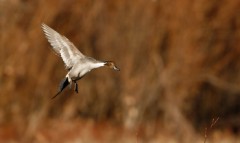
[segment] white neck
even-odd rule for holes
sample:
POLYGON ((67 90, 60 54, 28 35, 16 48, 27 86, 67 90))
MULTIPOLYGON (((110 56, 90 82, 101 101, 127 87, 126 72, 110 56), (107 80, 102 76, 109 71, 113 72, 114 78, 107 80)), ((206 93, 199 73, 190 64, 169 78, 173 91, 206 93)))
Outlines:
POLYGON ((94 63, 92 64, 92 68, 98 68, 104 66, 105 63, 103 62, 99 62, 101 63, 94 63))

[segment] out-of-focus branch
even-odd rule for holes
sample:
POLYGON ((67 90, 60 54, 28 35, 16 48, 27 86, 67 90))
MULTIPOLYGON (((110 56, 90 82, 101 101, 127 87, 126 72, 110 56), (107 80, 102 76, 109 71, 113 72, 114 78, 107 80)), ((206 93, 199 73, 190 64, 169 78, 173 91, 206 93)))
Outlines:
POLYGON ((225 90, 232 93, 240 93, 240 90, 239 85, 231 83, 221 79, 214 75, 208 74, 202 74, 204 75, 200 75, 198 79, 199 81, 206 82, 219 89, 225 90))

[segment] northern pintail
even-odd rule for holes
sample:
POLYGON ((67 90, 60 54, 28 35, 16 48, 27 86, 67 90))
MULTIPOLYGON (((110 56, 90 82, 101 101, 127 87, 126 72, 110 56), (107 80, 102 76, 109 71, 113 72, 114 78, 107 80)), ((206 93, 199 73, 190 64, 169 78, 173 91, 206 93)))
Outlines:
POLYGON ((93 69, 101 67, 106 66, 115 70, 120 71, 120 69, 115 66, 114 62, 110 61, 100 61, 90 57, 84 55, 77 49, 73 43, 68 40, 65 36, 61 35, 57 32, 45 24, 43 22, 42 27, 42 28, 47 39, 56 53, 58 55, 62 58, 68 72, 66 76, 62 82, 61 82, 59 91, 55 96, 51 97, 54 98, 63 91, 63 89, 69 85, 70 83, 70 88, 73 81, 75 84, 75 92, 78 93, 78 86, 77 81, 82 78, 85 74, 89 72, 93 69))

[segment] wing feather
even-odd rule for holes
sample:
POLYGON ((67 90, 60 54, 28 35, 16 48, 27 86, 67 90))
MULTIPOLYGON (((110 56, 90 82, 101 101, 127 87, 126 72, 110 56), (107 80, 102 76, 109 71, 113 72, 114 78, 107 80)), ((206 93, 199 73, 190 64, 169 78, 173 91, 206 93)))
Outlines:
POLYGON ((42 27, 42 28, 46 37, 51 45, 53 49, 56 53, 58 55, 62 58, 65 64, 67 69, 70 69, 75 63, 78 60, 84 57, 85 57, 75 46, 73 43, 68 40, 65 36, 61 35, 57 32, 45 24, 43 22, 42 27))

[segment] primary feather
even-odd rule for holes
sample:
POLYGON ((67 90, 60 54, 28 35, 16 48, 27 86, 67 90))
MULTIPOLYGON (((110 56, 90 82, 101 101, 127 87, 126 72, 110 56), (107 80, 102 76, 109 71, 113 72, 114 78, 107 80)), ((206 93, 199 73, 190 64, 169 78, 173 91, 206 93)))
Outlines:
POLYGON ((80 59, 85 57, 75 46, 72 42, 69 41, 66 37, 61 35, 57 32, 45 24, 43 22, 42 27, 42 28, 46 37, 51 45, 53 49, 63 60, 65 64, 67 69, 71 69, 72 67, 75 63, 77 61, 80 59))

